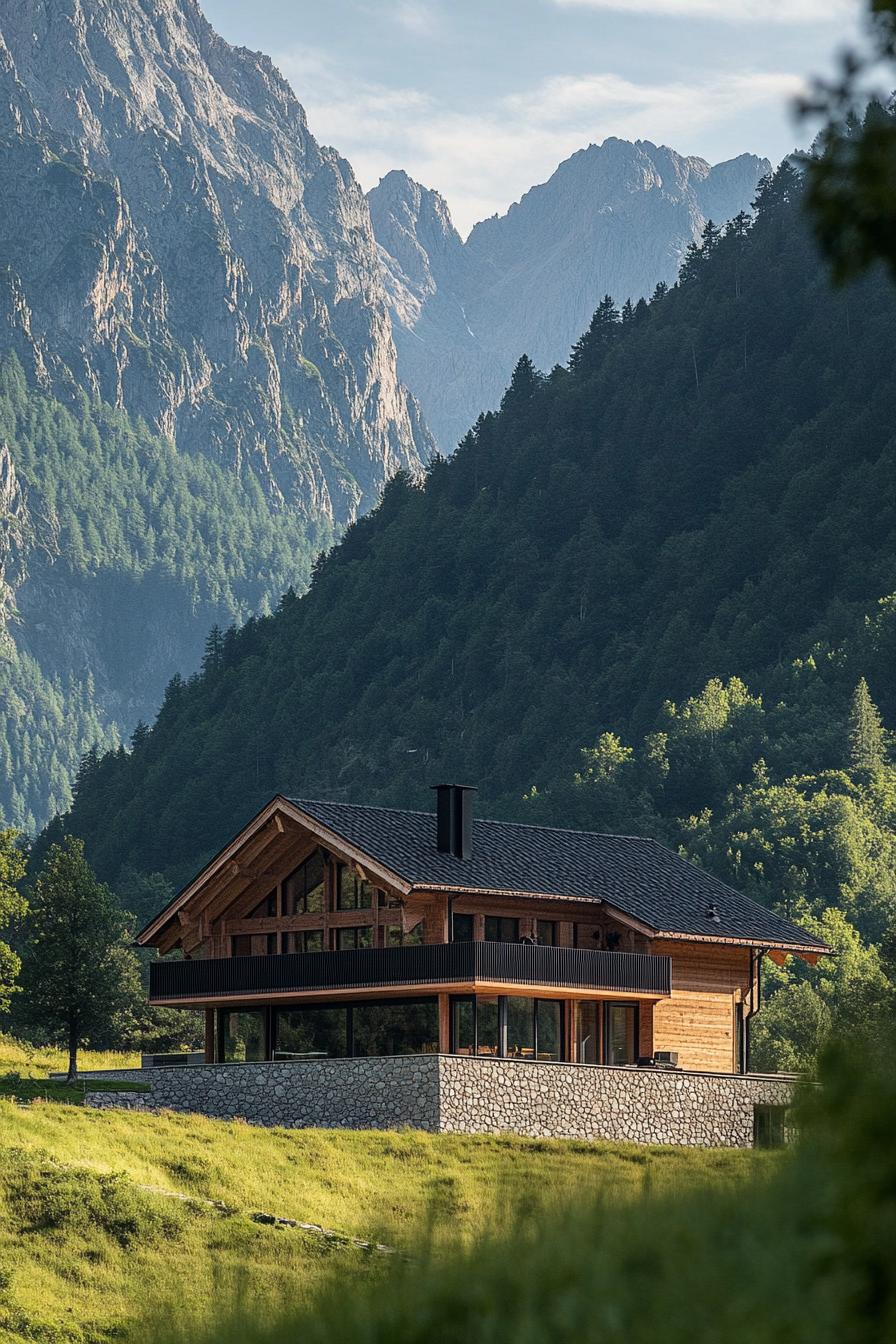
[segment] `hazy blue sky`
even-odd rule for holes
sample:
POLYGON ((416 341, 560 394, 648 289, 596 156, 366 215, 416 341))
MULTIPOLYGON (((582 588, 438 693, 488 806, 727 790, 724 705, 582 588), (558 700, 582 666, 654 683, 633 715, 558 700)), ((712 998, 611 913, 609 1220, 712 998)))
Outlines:
POLYGON ((855 34, 858 0, 323 0, 203 0, 208 17, 227 40, 268 52, 296 89, 317 139, 334 145, 351 161, 365 188, 397 166, 446 195, 459 228, 465 232, 477 220, 505 208, 577 148, 610 135, 657 140, 716 162, 747 150, 778 160, 808 135, 793 122, 789 106, 807 74, 829 72, 834 51, 855 34))

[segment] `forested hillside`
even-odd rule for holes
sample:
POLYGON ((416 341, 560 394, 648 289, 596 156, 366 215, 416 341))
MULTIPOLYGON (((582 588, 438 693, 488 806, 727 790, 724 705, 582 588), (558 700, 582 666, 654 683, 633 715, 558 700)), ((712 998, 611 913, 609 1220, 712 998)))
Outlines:
POLYGON ((17 531, 10 539, 14 568, 14 614, 0 650, 0 812, 10 823, 31 830, 68 804, 70 783, 86 744, 117 745, 116 725, 136 721, 172 667, 197 665, 202 652, 203 626, 242 620, 306 574, 314 551, 333 534, 325 517, 314 521, 298 509, 274 508, 251 462, 239 474, 211 456, 179 453, 171 441, 151 433, 145 424, 81 393, 69 407, 29 385, 16 356, 0 361, 0 444, 13 445, 17 531))
MULTIPOLYGON (((446 776, 479 784, 479 812, 660 834, 754 894, 800 918, 823 919, 836 907, 851 921, 830 937, 853 948, 861 966, 841 958, 836 971, 873 985, 893 915, 892 828, 896 790, 875 705, 896 725, 896 500, 893 493, 896 395, 889 349, 896 299, 881 277, 832 292, 802 218, 798 176, 785 165, 762 187, 756 222, 742 218, 689 253, 678 286, 621 315, 605 303, 565 368, 543 378, 523 359, 498 414, 482 417, 452 460, 433 462, 423 488, 397 477, 376 513, 360 520, 318 565, 307 597, 287 596, 274 616, 209 639, 202 677, 171 684, 153 731, 140 731, 132 749, 85 762, 68 827, 84 837, 101 874, 116 880, 124 867, 183 879, 274 791, 427 807, 429 783, 446 776), (855 747, 855 715, 871 724, 871 749, 855 747)), ((815 991, 809 1008, 820 1021, 828 1010, 815 991)))

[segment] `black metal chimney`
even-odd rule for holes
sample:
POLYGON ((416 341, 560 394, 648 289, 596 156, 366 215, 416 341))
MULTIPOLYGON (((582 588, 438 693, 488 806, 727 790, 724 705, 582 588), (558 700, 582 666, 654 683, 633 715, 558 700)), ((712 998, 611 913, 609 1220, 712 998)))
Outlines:
POLYGON ((455 784, 441 784, 433 786, 437 794, 437 848, 440 853, 450 854, 458 858, 469 859, 472 853, 472 794, 477 791, 475 787, 455 784))

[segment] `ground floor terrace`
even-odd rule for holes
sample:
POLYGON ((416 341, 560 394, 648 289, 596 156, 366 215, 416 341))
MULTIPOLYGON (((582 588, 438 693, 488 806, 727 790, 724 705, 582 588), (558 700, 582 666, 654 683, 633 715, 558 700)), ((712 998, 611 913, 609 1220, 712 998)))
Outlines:
POLYGON ((517 994, 487 994, 361 999, 300 1004, 217 1008, 209 1012, 206 1061, 228 1063, 449 1053, 461 1055, 552 1062, 625 1065, 649 1058, 641 1053, 639 1002, 585 1000, 571 1001, 517 994))

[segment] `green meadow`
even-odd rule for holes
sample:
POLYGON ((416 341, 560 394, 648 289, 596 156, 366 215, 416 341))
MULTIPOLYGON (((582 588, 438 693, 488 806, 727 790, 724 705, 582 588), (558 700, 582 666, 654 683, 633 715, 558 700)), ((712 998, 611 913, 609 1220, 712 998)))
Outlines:
MULTIPOLYGON (((66 1102, 8 1095, 0 1100, 0 1340, 87 1341, 198 1338, 221 1327, 219 1313, 243 1312, 255 1328, 273 1328, 283 1314, 313 1308, 339 1284, 342 1299, 363 1300, 366 1284, 380 1301, 383 1280, 450 1262, 505 1232, 544 1222, 566 1222, 581 1204, 606 1210, 683 1201, 695 1190, 728 1191, 734 1201, 780 1166, 780 1155, 530 1140, 505 1136, 433 1136, 414 1131, 380 1132, 266 1130, 197 1116, 96 1111, 66 1102), (258 1220, 259 1215, 316 1224, 336 1236, 258 1220), (389 1255, 357 1247, 350 1239, 381 1242, 401 1254, 389 1255)), ((26 1075, 37 1089, 58 1060, 0 1041, 0 1075, 26 1075)), ((100 1059, 85 1054, 83 1068, 100 1067, 100 1059)))

